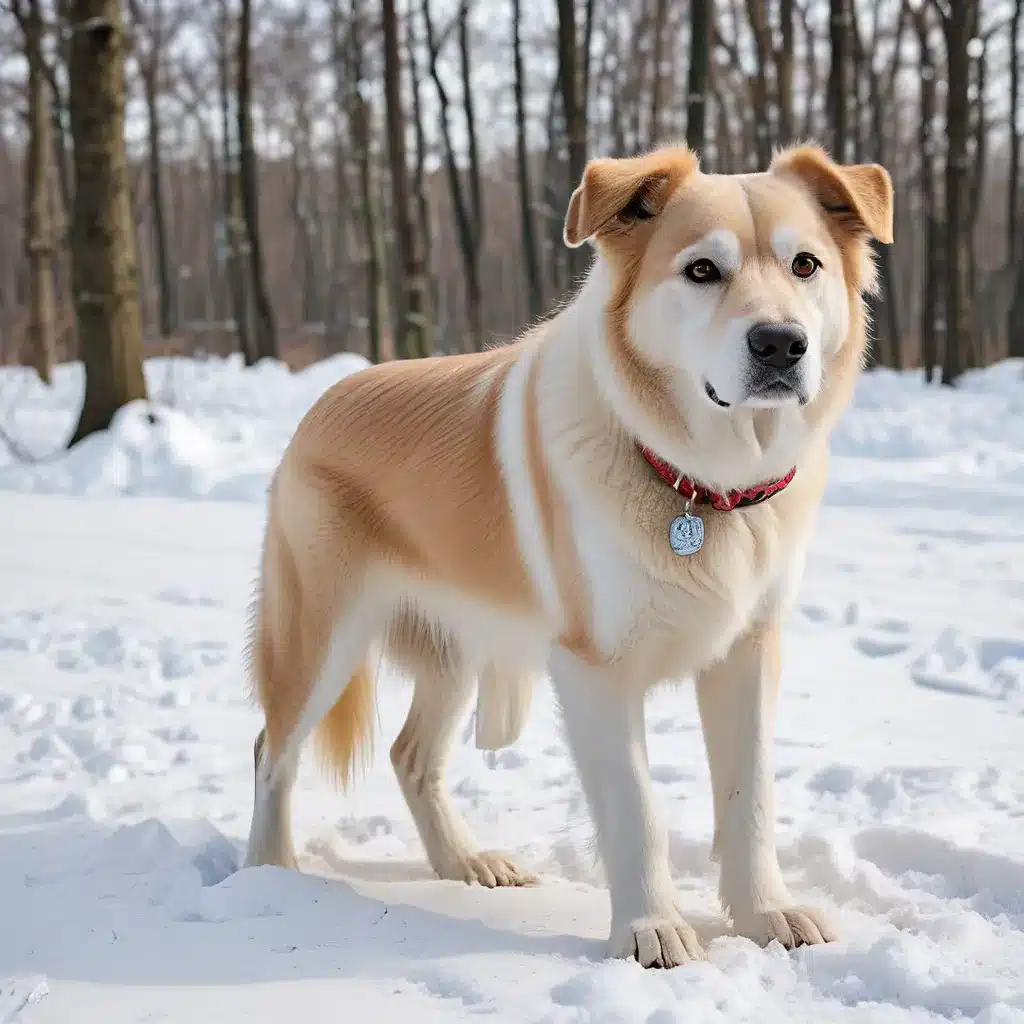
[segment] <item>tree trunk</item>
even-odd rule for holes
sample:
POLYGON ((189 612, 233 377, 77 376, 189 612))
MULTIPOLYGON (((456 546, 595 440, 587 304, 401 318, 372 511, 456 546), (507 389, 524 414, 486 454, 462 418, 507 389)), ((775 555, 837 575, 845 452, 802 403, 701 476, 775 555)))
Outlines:
POLYGON ((830 40, 831 58, 827 90, 827 105, 833 158, 839 162, 846 161, 846 147, 848 135, 847 116, 847 100, 849 49, 849 26, 847 0, 830 0, 830 40))
POLYGON ((469 31, 469 0, 462 0, 459 10, 458 27, 461 78, 467 137, 469 188, 472 210, 472 225, 469 240, 471 247, 471 256, 467 265, 467 309, 469 322, 471 347, 475 352, 483 349, 484 337, 482 291, 480 276, 480 263, 484 222, 480 168, 478 153, 476 123, 472 95, 469 31))
POLYGON ((688 146, 699 155, 703 155, 706 144, 706 125, 709 90, 709 78, 711 30, 711 0, 691 0, 691 19, 690 60, 688 73, 686 138, 688 146))
POLYGON ((968 150, 970 112, 969 95, 970 61, 968 55, 968 45, 976 26, 977 0, 958 0, 944 19, 947 59, 947 157, 945 183, 946 219, 946 343, 941 382, 950 386, 961 376, 967 365, 973 331, 971 284, 970 189, 970 165, 968 150))
POLYGON ((805 67, 806 81, 804 92, 804 108, 802 122, 802 134, 806 137, 815 137, 815 99, 819 94, 819 66, 815 54, 817 41, 812 20, 806 7, 800 4, 797 9, 801 22, 804 38, 805 67))
MULTIPOLYGON (((557 0, 558 20, 558 76, 568 147, 567 186, 565 202, 581 181, 586 163, 586 125, 584 108, 580 97, 579 64, 574 0, 557 0)), ((568 258, 570 274, 574 279, 587 268, 583 247, 570 250, 568 258)))
POLYGON ((759 170, 766 170, 771 161, 772 141, 768 69, 773 52, 766 0, 747 0, 747 11, 754 39, 756 68, 754 78, 753 108, 755 135, 755 147, 759 170))
POLYGON ((649 126, 649 147, 654 149, 661 141, 662 91, 664 78, 662 65, 668 2, 664 0, 655 0, 655 12, 653 28, 653 57, 652 61, 653 71, 650 99, 649 126))
POLYGON ((55 239, 52 212, 52 182, 53 148, 50 87, 44 62, 43 41, 44 26, 39 0, 28 0, 27 12, 18 2, 13 8, 22 30, 25 54, 29 68, 28 83, 29 137, 26 153, 25 202, 25 253, 28 270, 29 314, 26 337, 29 360, 45 384, 51 385, 56 354, 56 304, 54 271, 55 239))
POLYGON ((944 242, 938 215, 936 188, 935 159, 937 146, 934 130, 936 106, 935 63, 929 35, 929 21, 927 8, 923 5, 913 13, 920 57, 920 108, 918 124, 918 148, 920 156, 920 183, 925 232, 925 250, 924 291, 920 324, 920 338, 921 358, 926 381, 930 382, 934 368, 941 362, 938 328, 942 305, 940 284, 942 252, 944 242))
POLYGON ((401 95, 401 68, 395 0, 382 0, 382 13, 385 66, 385 92, 387 112, 387 127, 394 227, 400 263, 402 307, 396 321, 394 342, 396 354, 400 359, 426 356, 425 286, 409 201, 409 181, 405 150, 405 123, 401 95))
MULTIPOLYGON (((377 364, 383 357, 383 334, 387 311, 387 292, 383 250, 381 218, 375 185, 371 133, 371 113, 367 96, 358 87, 364 76, 364 12, 362 0, 353 0, 346 51, 340 33, 340 12, 337 16, 334 41, 336 67, 345 61, 347 65, 348 97, 347 102, 339 98, 339 103, 347 110, 351 135, 358 162, 360 217, 364 232, 365 276, 368 341, 368 359, 377 364)), ((345 79, 339 74, 337 80, 339 84, 345 79)), ((340 0, 334 0, 336 11, 340 0)))
POLYGON ((230 22, 227 0, 220 0, 218 21, 219 35, 219 82, 224 181, 223 216, 225 252, 232 313, 240 350, 247 365, 253 365, 261 358, 251 330, 249 274, 246 269, 245 246, 242 239, 242 220, 239 210, 238 158, 232 147, 234 133, 231 129, 230 104, 231 97, 229 43, 230 22))
POLYGON ((72 0, 70 7, 71 48, 69 66, 70 122, 74 148, 75 189, 72 222, 72 274, 77 323, 86 377, 84 402, 71 444, 96 431, 106 429, 117 411, 126 403, 147 397, 142 359, 140 311, 135 259, 135 239, 124 137, 125 76, 124 67, 126 44, 120 0, 72 0))
POLYGON ((795 139, 793 79, 794 69, 794 0, 780 0, 779 7, 781 46, 776 52, 775 57, 778 116, 778 141, 784 145, 790 145, 795 139))
POLYGON ((275 320, 264 279, 263 262, 259 224, 258 171, 253 138, 251 84, 251 0, 241 0, 237 65, 237 124, 239 151, 239 180, 242 208, 249 252, 248 262, 255 317, 255 347, 259 358, 279 359, 279 353, 275 320))
POLYGON ((523 255, 528 295, 528 312, 531 320, 536 320, 542 313, 543 299, 540 264, 534 219, 531 207, 531 197, 528 142, 526 132, 525 80, 521 41, 521 10, 522 0, 512 0, 513 12, 513 46, 517 173, 523 255))
POLYGON ((1009 356, 1024 359, 1024 250, 1024 241, 1021 230, 1021 212, 1019 198, 1019 189, 1021 146, 1021 134, 1018 128, 1020 97, 1020 67, 1018 53, 1019 33, 1024 0, 1016 0, 1010 30, 1010 55, 1011 97, 1009 121, 1010 141, 1010 159, 1009 188, 1007 208, 1007 262, 1017 267, 1017 282, 1007 324, 1009 356))
MULTIPOLYGON (((421 87, 422 83, 417 60, 416 42, 412 28, 411 12, 406 27, 407 47, 413 108, 414 132, 416 150, 413 187, 426 290, 425 301, 427 330, 426 349, 428 354, 434 351, 438 301, 437 283, 432 267, 433 234, 426 180, 427 145, 422 106, 421 87)), ((474 131, 474 160, 475 156, 475 135, 474 131)))
POLYGON ((1024 0, 1016 0, 1009 30, 1010 111, 1008 121, 1010 145, 1010 159, 1007 204, 1007 263, 1016 262, 1020 248, 1019 225, 1019 189, 1021 146, 1021 137, 1018 125, 1020 101, 1020 68, 1018 56, 1018 47, 1021 16, 1024 11, 1024 0))
MULTIPOLYGON (((147 111, 149 140, 148 149, 148 170, 151 213, 153 221, 153 241, 158 282, 159 300, 159 332, 161 337, 169 337, 174 331, 174 296, 171 275, 163 197, 162 175, 161 132, 158 103, 158 91, 159 57, 156 53, 150 55, 151 67, 144 72, 144 89, 147 111)), ((154 36, 154 47, 158 45, 154 36)))

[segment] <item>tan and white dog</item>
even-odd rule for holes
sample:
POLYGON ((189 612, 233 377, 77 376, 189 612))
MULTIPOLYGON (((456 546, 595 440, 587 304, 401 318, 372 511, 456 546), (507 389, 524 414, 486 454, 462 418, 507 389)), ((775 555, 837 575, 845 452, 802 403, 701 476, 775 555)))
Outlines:
POLYGON ((838 166, 820 149, 809 145, 780 152, 766 173, 706 176, 686 148, 664 148, 637 158, 592 160, 568 208, 564 240, 573 247, 593 240, 597 255, 578 293, 558 314, 507 346, 478 354, 382 364, 348 377, 327 391, 301 423, 273 480, 251 647, 251 671, 266 723, 256 742, 256 790, 247 864, 295 865, 288 806, 301 747, 315 730, 324 759, 346 783, 372 737, 375 656, 381 652, 416 679, 411 709, 390 756, 433 869, 443 878, 516 886, 529 878, 502 854, 479 851, 443 787, 442 773, 454 732, 477 687, 477 743, 488 748, 515 741, 529 706, 533 674, 550 674, 595 827, 611 898, 611 953, 666 968, 703 955, 698 939, 677 909, 664 830, 655 811, 645 746, 643 696, 659 682, 694 676, 710 765, 721 900, 739 934, 791 946, 829 941, 833 934, 819 913, 796 905, 780 873, 774 838, 773 737, 781 622, 795 593, 826 476, 827 437, 852 391, 866 346, 865 293, 875 281, 869 240, 892 241, 892 184, 881 166, 838 166))

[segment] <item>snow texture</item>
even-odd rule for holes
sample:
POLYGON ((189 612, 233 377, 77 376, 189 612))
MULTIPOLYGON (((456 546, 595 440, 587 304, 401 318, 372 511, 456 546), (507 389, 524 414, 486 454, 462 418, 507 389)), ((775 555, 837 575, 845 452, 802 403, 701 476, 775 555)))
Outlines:
MULTIPOLYGON (((341 797, 304 764, 295 799, 295 831, 304 873, 239 868, 252 799, 251 744, 260 720, 247 699, 240 659, 269 475, 301 414, 328 385, 364 364, 346 355, 293 375, 277 363, 246 370, 236 361, 155 360, 146 367, 155 401, 124 409, 111 429, 73 451, 30 466, 0 454, 0 1023, 118 1024, 140 1021, 459 1021, 480 1018, 518 1024, 724 1022, 1024 1022, 1024 387, 1019 363, 972 374, 957 391, 925 387, 918 374, 867 374, 834 438, 832 474, 797 608, 787 628, 778 732, 778 836, 783 869, 794 892, 832 913, 842 941, 791 953, 732 937, 717 913, 708 773, 691 689, 685 684, 654 693, 647 704, 652 777, 667 824, 680 901, 709 949, 710 962, 661 973, 603 959, 608 909, 582 794, 549 693, 543 687, 520 742, 503 752, 479 753, 468 722, 450 764, 453 798, 485 847, 506 849, 544 878, 537 889, 487 891, 432 879, 384 753, 406 713, 408 684, 389 677, 381 688, 379 756, 352 796, 341 797)), ((46 457, 63 443, 80 402, 81 368, 61 366, 52 392, 18 369, 0 372, 0 426, 27 450, 46 457)))

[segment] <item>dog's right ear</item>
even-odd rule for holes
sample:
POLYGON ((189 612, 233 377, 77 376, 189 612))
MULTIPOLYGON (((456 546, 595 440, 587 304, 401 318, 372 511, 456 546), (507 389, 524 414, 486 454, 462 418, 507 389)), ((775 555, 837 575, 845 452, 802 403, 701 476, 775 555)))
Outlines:
POLYGON ((638 157, 619 159, 594 159, 587 164, 582 181, 573 194, 568 207, 563 236, 566 245, 574 248, 605 234, 629 231, 638 225, 652 220, 660 214, 677 186, 698 168, 698 158, 686 147, 661 149, 638 157))

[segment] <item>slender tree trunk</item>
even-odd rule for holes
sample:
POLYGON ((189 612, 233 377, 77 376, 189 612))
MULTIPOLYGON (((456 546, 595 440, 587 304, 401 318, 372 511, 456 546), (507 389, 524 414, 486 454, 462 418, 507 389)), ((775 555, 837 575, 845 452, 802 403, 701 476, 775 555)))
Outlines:
POLYGON ((756 151, 759 170, 766 169, 771 161, 773 140, 771 131, 770 92, 768 70, 773 52, 766 0, 747 0, 747 10, 755 45, 754 103, 753 107, 756 151))
POLYGON ((517 171, 523 258, 527 286, 529 315, 532 321, 540 318, 543 306, 543 298, 540 263, 538 251, 535 225, 531 204, 529 157, 526 122, 525 80, 521 40, 521 12, 522 0, 512 0, 513 12, 513 46, 517 171))
POLYGON ((1015 0, 1014 9, 1009 28, 1010 107, 1009 116, 1010 164, 1007 203, 1007 264, 1015 262, 1019 254, 1020 245, 1019 226, 1020 211, 1019 202, 1021 147, 1021 135, 1018 125, 1020 102, 1020 68, 1018 49, 1021 18, 1024 7, 1024 0, 1015 0))
POLYGON ((44 25, 39 0, 28 0, 27 11, 17 2, 13 8, 22 30, 28 67, 29 140, 26 152, 24 245, 28 272, 29 314, 26 339, 29 359, 44 383, 51 385, 56 353, 56 305, 54 269, 55 241, 52 211, 52 179, 53 149, 50 88, 44 63, 43 42, 44 25))
POLYGON ((935 61, 929 34, 929 21, 927 8, 923 5, 913 13, 918 42, 920 69, 920 108, 918 124, 918 148, 920 155, 920 183, 925 229, 925 250, 924 289, 920 325, 921 358, 926 380, 930 382, 934 368, 941 362, 938 328, 942 305, 940 285, 944 240, 938 213, 935 165, 937 145, 934 129, 936 110, 935 61))
POLYGON ((385 65, 385 91, 387 111, 387 127, 394 227, 401 269, 402 309, 395 325, 395 352, 400 359, 426 356, 425 284, 418 252, 409 199, 409 179, 405 151, 405 123, 401 94, 401 67, 395 0, 382 0, 382 13, 385 65))
POLYGON ((549 93, 546 120, 546 133, 547 145, 545 153, 543 194, 546 213, 545 225, 548 257, 547 267, 550 280, 550 291, 557 296, 566 288, 570 272, 569 257, 572 251, 565 247, 563 239, 563 219, 560 215, 564 203, 563 192, 565 185, 564 162, 559 159, 559 152, 565 139, 565 128, 561 110, 561 90, 557 78, 549 93))
POLYGON ((466 308, 469 327, 469 348, 476 351, 480 346, 480 323, 481 301, 474 206, 475 200, 472 195, 467 199, 457 164, 450 122, 450 101, 438 64, 439 46, 435 37, 429 0, 424 0, 422 10, 430 56, 430 71, 439 102, 439 120, 443 142, 445 166, 455 221, 456 238, 463 265, 466 299, 466 308))
MULTIPOLYGON (((375 185, 371 133, 371 112, 368 98, 359 86, 364 77, 364 13, 363 0, 353 0, 348 37, 347 61, 349 85, 347 108, 353 144, 358 157, 360 212, 364 236, 366 301, 368 333, 368 358, 376 364, 383 358, 383 335, 387 309, 387 293, 383 249, 381 218, 375 185)), ((344 52, 339 21, 335 41, 337 52, 336 63, 340 63, 344 52)))
POLYGON ((245 223, 249 253, 248 261, 255 317, 255 346, 260 358, 279 359, 279 354, 275 319, 264 279, 262 248, 259 224, 258 171, 253 136, 251 86, 251 0, 242 0, 239 27, 237 71, 237 123, 239 150, 239 178, 242 208, 245 223))
MULTIPOLYGON (((558 75, 568 146, 567 186, 566 201, 582 179, 586 161, 586 126, 584 106, 580 96, 579 61, 574 0, 557 0, 558 20, 558 75)), ((583 248, 570 250, 568 261, 571 275, 575 278, 587 268, 583 248)))
MULTIPOLYGON (((421 90, 422 83, 418 65, 416 43, 412 27, 413 20, 410 12, 406 27, 407 47, 413 106, 414 131, 416 152, 413 186, 417 215, 417 222, 423 262, 423 274, 428 286, 425 300, 427 312, 427 353, 434 351, 438 299, 437 284, 432 265, 433 235, 426 181, 427 143, 423 116, 421 90)), ((475 158, 475 131, 473 153, 475 158)))
POLYGON ((831 57, 827 91, 827 100, 832 156, 841 163, 847 159, 846 150, 848 135, 847 112, 847 89, 849 85, 848 65, 849 61, 849 27, 848 0, 830 0, 830 17, 829 21, 831 57))
POLYGON ((690 60, 688 73, 686 138, 688 146, 701 156, 706 146, 706 126, 709 89, 710 48, 712 21, 712 9, 711 0, 691 0, 690 9, 691 19, 690 60))
POLYGON ((665 42, 668 0, 655 0, 655 11, 653 31, 652 81, 650 99, 649 128, 649 147, 653 148, 661 142, 662 96, 664 80, 663 69, 663 50, 665 42))
POLYGON ((968 145, 970 113, 969 96, 970 62, 968 54, 968 44, 976 27, 977 0, 958 0, 944 19, 947 59, 947 156, 945 186, 946 214, 946 304, 947 339, 942 378, 943 384, 954 384, 966 368, 974 326, 971 301, 970 172, 968 145))
MULTIPOLYGON (((158 282, 159 302, 159 332, 161 337, 168 337, 173 333, 175 325, 175 299, 172 282, 163 197, 161 139, 161 131, 158 98, 159 57, 155 53, 150 55, 151 67, 144 72, 144 90, 147 110, 149 141, 148 150, 148 167, 150 202, 153 225, 153 241, 158 282)), ((154 48, 158 45, 154 38, 154 48)))
POLYGON ((1007 212, 1008 237, 1007 242, 1008 264, 1015 265, 1017 269, 1015 290, 1007 325, 1008 348, 1010 357, 1024 358, 1024 250, 1024 240, 1021 229, 1021 212, 1019 199, 1021 150, 1021 133, 1018 126, 1020 99, 1020 64, 1018 51, 1021 16, 1024 9, 1024 0, 1015 0, 1014 11, 1010 27, 1010 56, 1011 96, 1009 125, 1010 137, 1010 167, 1007 212))
POLYGON ((78 329, 86 377, 84 403, 71 443, 108 427, 117 410, 127 403, 147 396, 142 359, 141 326, 130 189, 124 141, 125 63, 126 42, 120 0, 72 0, 70 7, 71 45, 69 67, 71 133, 73 138, 75 190, 72 223, 72 275, 78 329))
POLYGON ((227 276, 231 301, 231 308, 239 346, 247 365, 255 364, 261 358, 251 330, 249 275, 246 268, 245 246, 242 239, 242 218, 239 211, 239 184, 237 147, 232 144, 234 133, 231 126, 230 109, 231 96, 229 42, 230 22, 227 0, 220 0, 218 16, 219 38, 219 88, 224 181, 223 216, 227 276))
POLYGON ((481 177, 478 153, 476 123, 472 91, 469 31, 469 0, 462 0, 459 11, 458 28, 461 78, 467 137, 469 188, 472 209, 471 230, 469 237, 471 248, 471 258, 467 264, 467 308, 470 332, 470 340, 473 350, 481 351, 484 341, 483 312, 480 266, 484 220, 483 215, 481 177))
POLYGON ((801 4, 798 8, 804 39, 806 85, 804 92, 804 108, 802 122, 802 134, 806 137, 815 137, 814 99, 820 93, 819 75, 819 66, 815 54, 817 40, 807 8, 801 4))
POLYGON ((778 141, 785 145, 791 144, 795 137, 793 78, 794 70, 794 0, 779 0, 779 10, 781 45, 776 51, 775 58, 778 113, 778 141))

